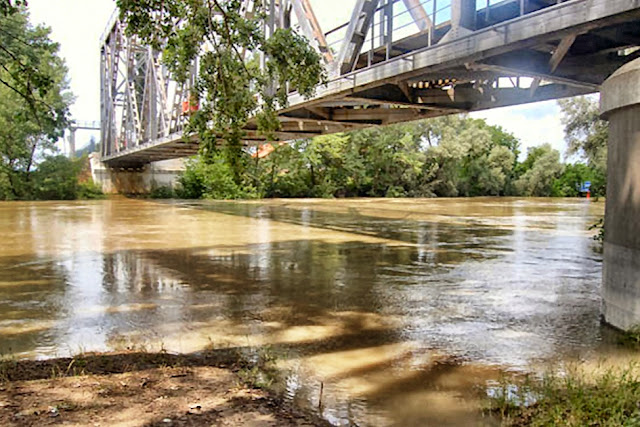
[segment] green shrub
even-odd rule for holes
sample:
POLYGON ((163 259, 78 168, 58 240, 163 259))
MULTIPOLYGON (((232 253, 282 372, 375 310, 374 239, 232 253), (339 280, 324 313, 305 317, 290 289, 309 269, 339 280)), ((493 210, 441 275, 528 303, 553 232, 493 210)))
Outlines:
POLYGON ((80 162, 69 159, 61 155, 46 158, 43 162, 38 165, 37 169, 33 174, 31 178, 31 182, 33 186, 33 198, 43 200, 73 200, 78 198, 80 185, 78 181, 78 176, 82 167, 80 162))
POLYGON ((61 155, 46 157, 37 167, 35 171, 30 174, 30 179, 24 181, 29 185, 28 190, 24 192, 26 198, 40 200, 65 200, 88 199, 96 199, 103 198, 104 195, 100 187, 91 180, 80 182, 79 178, 86 163, 86 157, 75 159, 70 159, 61 155))
POLYGON ((150 193, 150 197, 154 199, 169 199, 177 197, 172 187, 168 186, 160 186, 158 187, 153 187, 150 193))
POLYGON ((79 199, 101 199, 105 198, 105 194, 102 191, 101 187, 97 184, 91 180, 87 181, 79 184, 78 192, 77 197, 79 199))
POLYGON ((591 194, 594 196, 604 195, 604 188, 606 185, 605 177, 599 171, 584 164, 578 163, 574 164, 568 164, 564 166, 563 172, 558 178, 554 180, 552 187, 552 197, 578 197, 580 194, 579 189, 582 184, 587 181, 591 181, 591 194))
POLYGON ((248 199, 257 197, 257 192, 254 187, 246 183, 239 184, 234 181, 232 172, 230 166, 223 160, 222 156, 216 155, 211 160, 206 162, 200 157, 189 160, 186 165, 186 168, 180 179, 180 188, 178 191, 178 197, 187 199, 206 198, 215 199, 248 199))

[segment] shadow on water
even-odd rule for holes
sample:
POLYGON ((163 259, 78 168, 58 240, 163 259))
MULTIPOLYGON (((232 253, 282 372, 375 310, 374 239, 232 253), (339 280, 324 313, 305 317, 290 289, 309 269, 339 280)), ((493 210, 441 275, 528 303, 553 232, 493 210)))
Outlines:
MULTIPOLYGON (((192 353, 210 345, 240 351, 262 349, 277 352, 293 369, 286 391, 292 400, 315 403, 320 382, 327 392, 324 416, 339 423, 345 420, 369 420, 368 424, 388 424, 388 417, 413 425, 477 416, 477 405, 465 406, 465 399, 473 400, 476 386, 496 377, 501 369, 523 369, 533 363, 597 351, 602 339, 599 315, 600 260, 585 235, 573 232, 583 226, 560 217, 552 219, 546 234, 524 222, 511 227, 489 226, 467 221, 430 221, 426 215, 413 220, 404 212, 327 211, 299 206, 265 206, 258 203, 213 203, 197 209, 216 212, 221 228, 228 226, 223 217, 234 217, 233 233, 272 232, 258 238, 174 248, 169 246, 95 251, 81 249, 53 259, 35 254, 0 257, 0 351, 30 356, 47 356, 89 350, 107 350, 143 342, 165 345, 166 349, 192 353), (322 230, 314 234, 303 234, 310 228, 322 230), (425 412, 425 401, 434 409, 425 412)), ((191 204, 177 218, 176 227, 190 232, 191 204)), ((519 214, 506 208, 505 216, 519 214)))
MULTIPOLYGON (((421 212, 414 210, 401 211, 381 208, 374 205, 368 206, 364 209, 349 207, 343 210, 322 210, 315 206, 303 206, 283 204, 236 203, 208 201, 204 202, 178 202, 178 206, 255 219, 263 219, 307 227, 311 227, 369 237, 374 237, 412 244, 425 244, 435 242, 461 248, 479 247, 476 242, 480 239, 503 236, 511 234, 510 230, 486 226, 477 223, 461 224, 420 220, 412 217, 421 212)), ((447 215, 454 217, 455 212, 448 212, 447 215)), ((163 202, 173 204, 177 202, 163 202)), ((486 245, 487 241, 481 242, 486 245)))
MULTIPOLYGON (((489 276, 482 264, 497 259, 492 253, 482 262, 475 258, 473 263, 454 251, 437 252, 425 260, 419 249, 409 246, 390 246, 353 241, 339 244, 305 240, 292 240, 265 245, 261 244, 217 254, 218 248, 204 247, 185 250, 165 250, 123 251, 110 254, 95 254, 101 264, 99 277, 92 278, 99 286, 77 281, 56 261, 32 264, 12 258, 0 262, 22 267, 0 270, 0 281, 14 281, 13 286, 0 288, 0 309, 7 325, 10 318, 20 316, 21 321, 32 319, 34 325, 53 325, 54 333, 47 341, 63 342, 76 331, 97 332, 105 337, 156 328, 160 337, 169 325, 180 329, 205 324, 215 317, 239 326, 257 324, 255 331, 271 333, 298 326, 333 326, 328 321, 340 313, 374 314, 379 323, 400 321, 403 339, 418 338, 427 348, 461 345, 454 353, 481 358, 490 350, 481 344, 492 337, 504 344, 522 345, 521 339, 543 339, 548 351, 554 352, 553 347, 574 344, 579 348, 593 344, 594 327, 598 318, 595 292, 587 292, 570 279, 559 285, 528 283, 518 289, 513 281, 489 276), (15 277, 23 277, 23 283, 15 282, 15 277), (478 337, 479 343, 465 341, 478 337), (62 337, 54 335, 66 329, 62 337)), ((2 347, 18 352, 42 341, 43 330, 32 325, 0 336, 2 347)), ((339 317, 339 327, 356 335, 370 319, 363 315, 339 317)), ((90 266, 97 261, 87 255, 90 266)))

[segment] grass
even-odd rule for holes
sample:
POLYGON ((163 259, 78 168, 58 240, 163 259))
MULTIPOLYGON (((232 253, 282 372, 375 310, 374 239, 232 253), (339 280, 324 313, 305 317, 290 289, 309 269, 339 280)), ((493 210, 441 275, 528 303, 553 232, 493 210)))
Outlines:
POLYGON ((638 366, 634 365, 621 369, 609 369, 600 374, 588 375, 582 370, 573 369, 563 374, 548 374, 539 380, 528 377, 518 383, 503 381, 494 390, 490 399, 490 411, 498 414, 502 417, 503 425, 516 426, 640 426, 640 381, 637 375, 638 366))
POLYGON ((0 358, 0 383, 7 382, 10 378, 10 374, 11 370, 17 366, 17 359, 11 355, 2 355, 0 358))
POLYGON ((627 347, 631 347, 633 348, 640 349, 640 325, 632 328, 628 331, 621 332, 620 334, 619 343, 627 347))
POLYGON ((238 359, 240 369, 236 372, 240 379, 247 387, 259 389, 269 389, 277 382, 281 380, 282 373, 278 368, 277 364, 278 358, 268 346, 264 348, 260 348, 248 354, 241 354, 238 359))

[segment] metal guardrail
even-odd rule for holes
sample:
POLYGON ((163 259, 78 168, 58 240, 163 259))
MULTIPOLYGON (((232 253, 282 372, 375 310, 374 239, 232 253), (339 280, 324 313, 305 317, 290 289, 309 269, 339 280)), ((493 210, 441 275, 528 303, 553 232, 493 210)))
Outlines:
MULTIPOLYGON (((411 8, 407 8, 402 4, 402 0, 392 0, 392 6, 394 9, 397 3, 401 3, 402 10, 392 15, 394 21, 407 16, 411 18, 406 23, 402 23, 398 26, 393 26, 394 33, 404 29, 415 25, 417 30, 412 33, 405 33, 400 37, 407 37, 421 33, 420 32, 414 20, 410 17, 411 11, 422 7, 435 27, 443 26, 449 23, 451 19, 451 6, 452 0, 422 0, 417 4, 411 8)), ((325 38, 332 41, 327 44, 330 49, 337 47, 343 42, 346 30, 350 22, 345 23, 330 30, 325 33, 325 38)), ((476 7, 476 11, 479 12, 510 3, 523 3, 525 0, 477 0, 476 7)), ((372 39, 376 38, 374 29, 376 25, 374 24, 370 30, 365 41, 365 46, 370 46, 372 39)), ((386 6, 382 5, 377 8, 375 12, 378 17, 386 6)), ((380 24, 381 19, 377 18, 374 23, 380 24)), ((381 45, 376 45, 373 49, 381 47, 381 45)), ((399 40, 395 36, 394 41, 399 40)))

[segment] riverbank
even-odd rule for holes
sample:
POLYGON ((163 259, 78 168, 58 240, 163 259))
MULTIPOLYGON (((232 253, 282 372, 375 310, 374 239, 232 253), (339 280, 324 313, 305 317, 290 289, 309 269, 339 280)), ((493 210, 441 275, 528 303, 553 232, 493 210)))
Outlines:
POLYGON ((325 422, 313 415, 304 413, 267 391, 247 386, 240 378, 248 366, 230 351, 217 351, 191 355, 177 355, 162 353, 128 352, 83 354, 70 358, 61 358, 41 361, 27 360, 5 360, 0 365, 0 425, 7 426, 84 425, 105 426, 207 426, 211 425, 228 426, 246 425, 257 426, 326 426, 325 422))
POLYGON ((492 398, 492 412, 499 415, 502 420, 502 425, 519 427, 530 426, 553 426, 557 425, 572 426, 640 426, 640 380, 637 363, 624 368, 608 368, 601 372, 581 369, 572 369, 566 372, 547 374, 543 378, 532 380, 528 379, 519 383, 505 383, 492 398))
POLYGON ((640 329, 636 328, 628 332, 616 332, 616 340, 620 346, 628 349, 630 353, 627 361, 602 359, 596 363, 583 361, 582 363, 557 366, 540 376, 513 377, 502 381, 490 394, 490 411, 500 417, 503 425, 516 427, 561 425, 572 426, 640 426, 640 365, 636 355, 640 348, 640 329))

